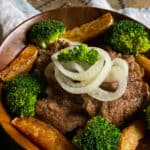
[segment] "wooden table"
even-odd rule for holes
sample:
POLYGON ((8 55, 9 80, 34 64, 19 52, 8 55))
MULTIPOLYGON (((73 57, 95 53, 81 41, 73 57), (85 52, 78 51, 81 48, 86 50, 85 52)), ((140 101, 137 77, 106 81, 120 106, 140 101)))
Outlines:
POLYGON ((145 8, 150 7, 150 1, 148 0, 109 0, 108 1, 111 5, 113 8, 118 9, 122 8, 123 6, 122 5, 123 2, 124 5, 124 7, 128 7, 139 8, 145 8), (122 1, 122 4, 121 2, 119 1, 122 1))
MULTIPOLYGON (((116 9, 120 9, 124 7, 130 7, 139 8, 143 8, 150 7, 150 0, 107 0, 111 5, 112 7, 116 9)), ((51 5, 51 3, 55 3, 55 1, 58 2, 55 0, 28 0, 28 2, 36 8, 40 10, 40 11, 44 11, 48 10, 52 8, 51 5)), ((70 2, 74 1, 73 2, 77 1, 75 0, 68 0, 70 2)))

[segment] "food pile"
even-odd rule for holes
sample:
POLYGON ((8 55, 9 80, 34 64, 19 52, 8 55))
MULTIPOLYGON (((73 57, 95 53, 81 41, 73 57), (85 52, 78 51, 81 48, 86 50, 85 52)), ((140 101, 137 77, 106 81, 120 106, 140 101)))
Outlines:
MULTIPOLYGON (((150 49, 150 43, 149 34, 143 25, 129 20, 122 20, 115 22, 111 13, 107 13, 94 20, 67 31, 67 26, 62 21, 56 20, 45 20, 35 24, 28 31, 26 35, 26 46, 14 61, 10 65, 0 72, 0 77, 3 83, 2 92, 2 102, 11 117, 10 123, 19 131, 25 135, 34 143, 36 148, 49 150, 53 149, 70 150, 74 149, 89 150, 137 150, 147 146, 141 142, 145 137, 145 131, 149 131, 150 127, 150 123, 149 86, 145 76, 145 72, 150 70, 148 64, 150 63, 146 54, 150 49), (99 45, 90 44, 96 37, 100 40, 99 45)), ((23 143, 24 148, 27 148, 27 144, 23 143)))

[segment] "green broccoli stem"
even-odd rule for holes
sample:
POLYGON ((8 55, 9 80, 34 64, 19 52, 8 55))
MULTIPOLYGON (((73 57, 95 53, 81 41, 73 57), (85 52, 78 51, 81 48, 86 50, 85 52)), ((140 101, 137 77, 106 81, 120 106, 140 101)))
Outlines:
POLYGON ((44 41, 40 41, 39 44, 40 47, 44 49, 47 49, 49 45, 50 44, 48 44, 44 41))

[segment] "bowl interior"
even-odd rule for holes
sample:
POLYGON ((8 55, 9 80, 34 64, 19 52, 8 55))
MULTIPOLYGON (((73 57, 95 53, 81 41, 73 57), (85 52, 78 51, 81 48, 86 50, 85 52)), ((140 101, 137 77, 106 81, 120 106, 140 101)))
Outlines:
MULTIPOLYGON (((110 11, 103 9, 96 8, 90 7, 73 7, 69 8, 65 8, 57 9, 45 12, 35 16, 27 20, 15 28, 3 41, 0 47, 0 70, 4 69, 7 65, 9 65, 16 56, 22 51, 25 46, 25 39, 27 30, 34 24, 43 20, 48 19, 54 19, 62 21, 66 24, 67 28, 70 29, 74 27, 93 20, 103 14, 107 12, 111 12, 111 13, 113 16, 115 21, 116 21, 129 18, 125 16, 112 11, 110 11)), ((0 118, 4 118, 5 119, 0 119, 0 123, 3 127, 4 126, 6 125, 1 123, 5 122, 8 122, 9 124, 10 119, 2 104, 0 104, 0 114, 1 112, 0 118)), ((21 145, 26 148, 27 148, 25 143, 19 143, 20 139, 15 138, 16 141, 21 145)), ((13 134, 10 132, 13 130, 6 130, 7 133, 14 138, 13 134)))

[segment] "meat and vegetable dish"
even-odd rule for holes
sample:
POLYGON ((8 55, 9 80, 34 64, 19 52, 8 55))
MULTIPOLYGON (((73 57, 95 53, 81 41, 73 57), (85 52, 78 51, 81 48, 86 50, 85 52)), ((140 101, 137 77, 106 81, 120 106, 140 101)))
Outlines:
POLYGON ((25 135, 36 145, 41 149, 70 150, 74 149, 87 150, 145 150, 149 145, 143 142, 149 131, 150 127, 150 117, 149 79, 145 74, 150 71, 148 64, 150 64, 148 57, 150 45, 149 33, 142 24, 129 20, 122 20, 115 22, 111 13, 107 13, 94 20, 72 29, 68 30, 66 25, 62 21, 56 20, 45 20, 35 24, 30 28, 26 34, 26 46, 23 50, 10 65, 0 72, 0 77, 3 83, 2 90, 2 102, 11 117, 11 124, 19 131, 25 135), (100 39, 96 43, 93 40, 100 39))

